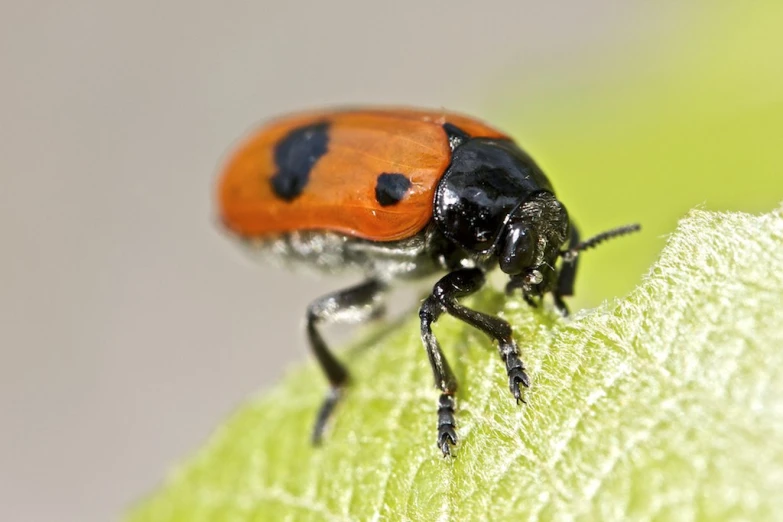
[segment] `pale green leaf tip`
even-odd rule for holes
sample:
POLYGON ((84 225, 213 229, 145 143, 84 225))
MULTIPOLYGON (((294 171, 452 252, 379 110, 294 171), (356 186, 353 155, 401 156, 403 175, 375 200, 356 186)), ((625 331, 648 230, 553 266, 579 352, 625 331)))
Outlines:
POLYGON ((405 323, 372 338, 372 349, 343 352, 356 378, 321 449, 309 446, 309 429, 326 384, 312 365, 292 372, 279 386, 240 408, 197 455, 171 475, 162 489, 135 507, 128 519, 133 522, 311 520, 772 520, 783 510, 783 236, 783 207, 762 216, 694 210, 683 220, 641 285, 626 297, 580 313, 566 321, 490 290, 468 301, 471 306, 500 313, 512 322, 533 382, 525 405, 517 406, 509 394, 501 361, 487 338, 449 318, 441 319, 436 329, 462 385, 457 399, 460 445, 454 460, 443 460, 434 444, 436 395, 413 313, 405 323))

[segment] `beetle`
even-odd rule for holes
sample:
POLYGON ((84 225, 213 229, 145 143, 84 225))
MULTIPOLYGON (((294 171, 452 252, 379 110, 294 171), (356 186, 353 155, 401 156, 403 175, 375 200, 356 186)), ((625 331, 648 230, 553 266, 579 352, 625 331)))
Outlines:
POLYGON ((220 176, 217 192, 219 218, 226 230, 253 248, 287 264, 302 263, 329 274, 352 268, 364 275, 363 283, 316 299, 307 307, 306 330, 311 350, 331 386, 316 416, 311 441, 321 443, 324 429, 347 384, 349 373, 324 342, 319 326, 331 323, 355 323, 382 315, 384 294, 394 282, 444 273, 419 308, 421 336, 440 394, 437 405, 437 447, 447 457, 458 442, 455 419, 457 380, 431 328, 445 312, 485 333, 497 343, 511 394, 519 404, 530 380, 509 324, 503 319, 464 307, 459 301, 484 286, 487 272, 497 267, 508 276, 507 293, 520 292, 529 305, 538 306, 545 295, 552 294, 555 307, 565 315, 569 312, 563 298, 573 295, 579 253, 605 240, 640 229, 638 225, 618 227, 581 242, 579 233, 541 168, 508 135, 476 119, 452 112, 398 107, 359 107, 310 111, 281 116, 257 128, 230 154, 220 176))

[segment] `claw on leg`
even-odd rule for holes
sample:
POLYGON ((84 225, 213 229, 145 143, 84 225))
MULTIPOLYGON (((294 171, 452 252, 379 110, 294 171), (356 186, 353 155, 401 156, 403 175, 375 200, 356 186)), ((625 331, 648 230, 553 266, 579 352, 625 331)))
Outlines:
POLYGON ((438 416, 438 432, 437 445, 441 450, 445 458, 451 455, 451 446, 457 445, 457 436, 455 428, 455 402, 454 397, 446 394, 442 394, 439 399, 438 416))
POLYGON ((520 384, 526 388, 530 387, 530 380, 528 375, 526 374, 524 365, 521 360, 516 346, 513 342, 508 344, 502 344, 500 347, 501 356, 505 363, 509 380, 509 388, 517 403, 521 402, 525 403, 520 387, 520 384))

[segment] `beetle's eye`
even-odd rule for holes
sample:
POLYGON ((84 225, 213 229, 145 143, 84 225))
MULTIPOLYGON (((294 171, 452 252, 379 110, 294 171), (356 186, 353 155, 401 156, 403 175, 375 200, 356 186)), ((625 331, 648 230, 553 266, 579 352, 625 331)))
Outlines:
POLYGON ((532 233, 526 226, 520 223, 512 223, 506 229, 506 233, 500 245, 501 249, 499 253, 499 262, 501 270, 510 275, 516 275, 521 273, 530 267, 533 261, 535 252, 535 241, 532 233))

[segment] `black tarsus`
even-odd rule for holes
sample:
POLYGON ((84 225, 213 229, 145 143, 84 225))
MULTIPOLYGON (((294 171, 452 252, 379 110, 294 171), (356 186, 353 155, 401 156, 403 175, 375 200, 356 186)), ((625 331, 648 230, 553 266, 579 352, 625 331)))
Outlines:
POLYGON ((441 394, 439 398, 437 411, 438 419, 437 427, 438 431, 437 445, 442 451, 444 458, 450 455, 450 446, 456 445, 457 441, 457 437, 455 425, 455 409, 456 407, 454 395, 441 394))

